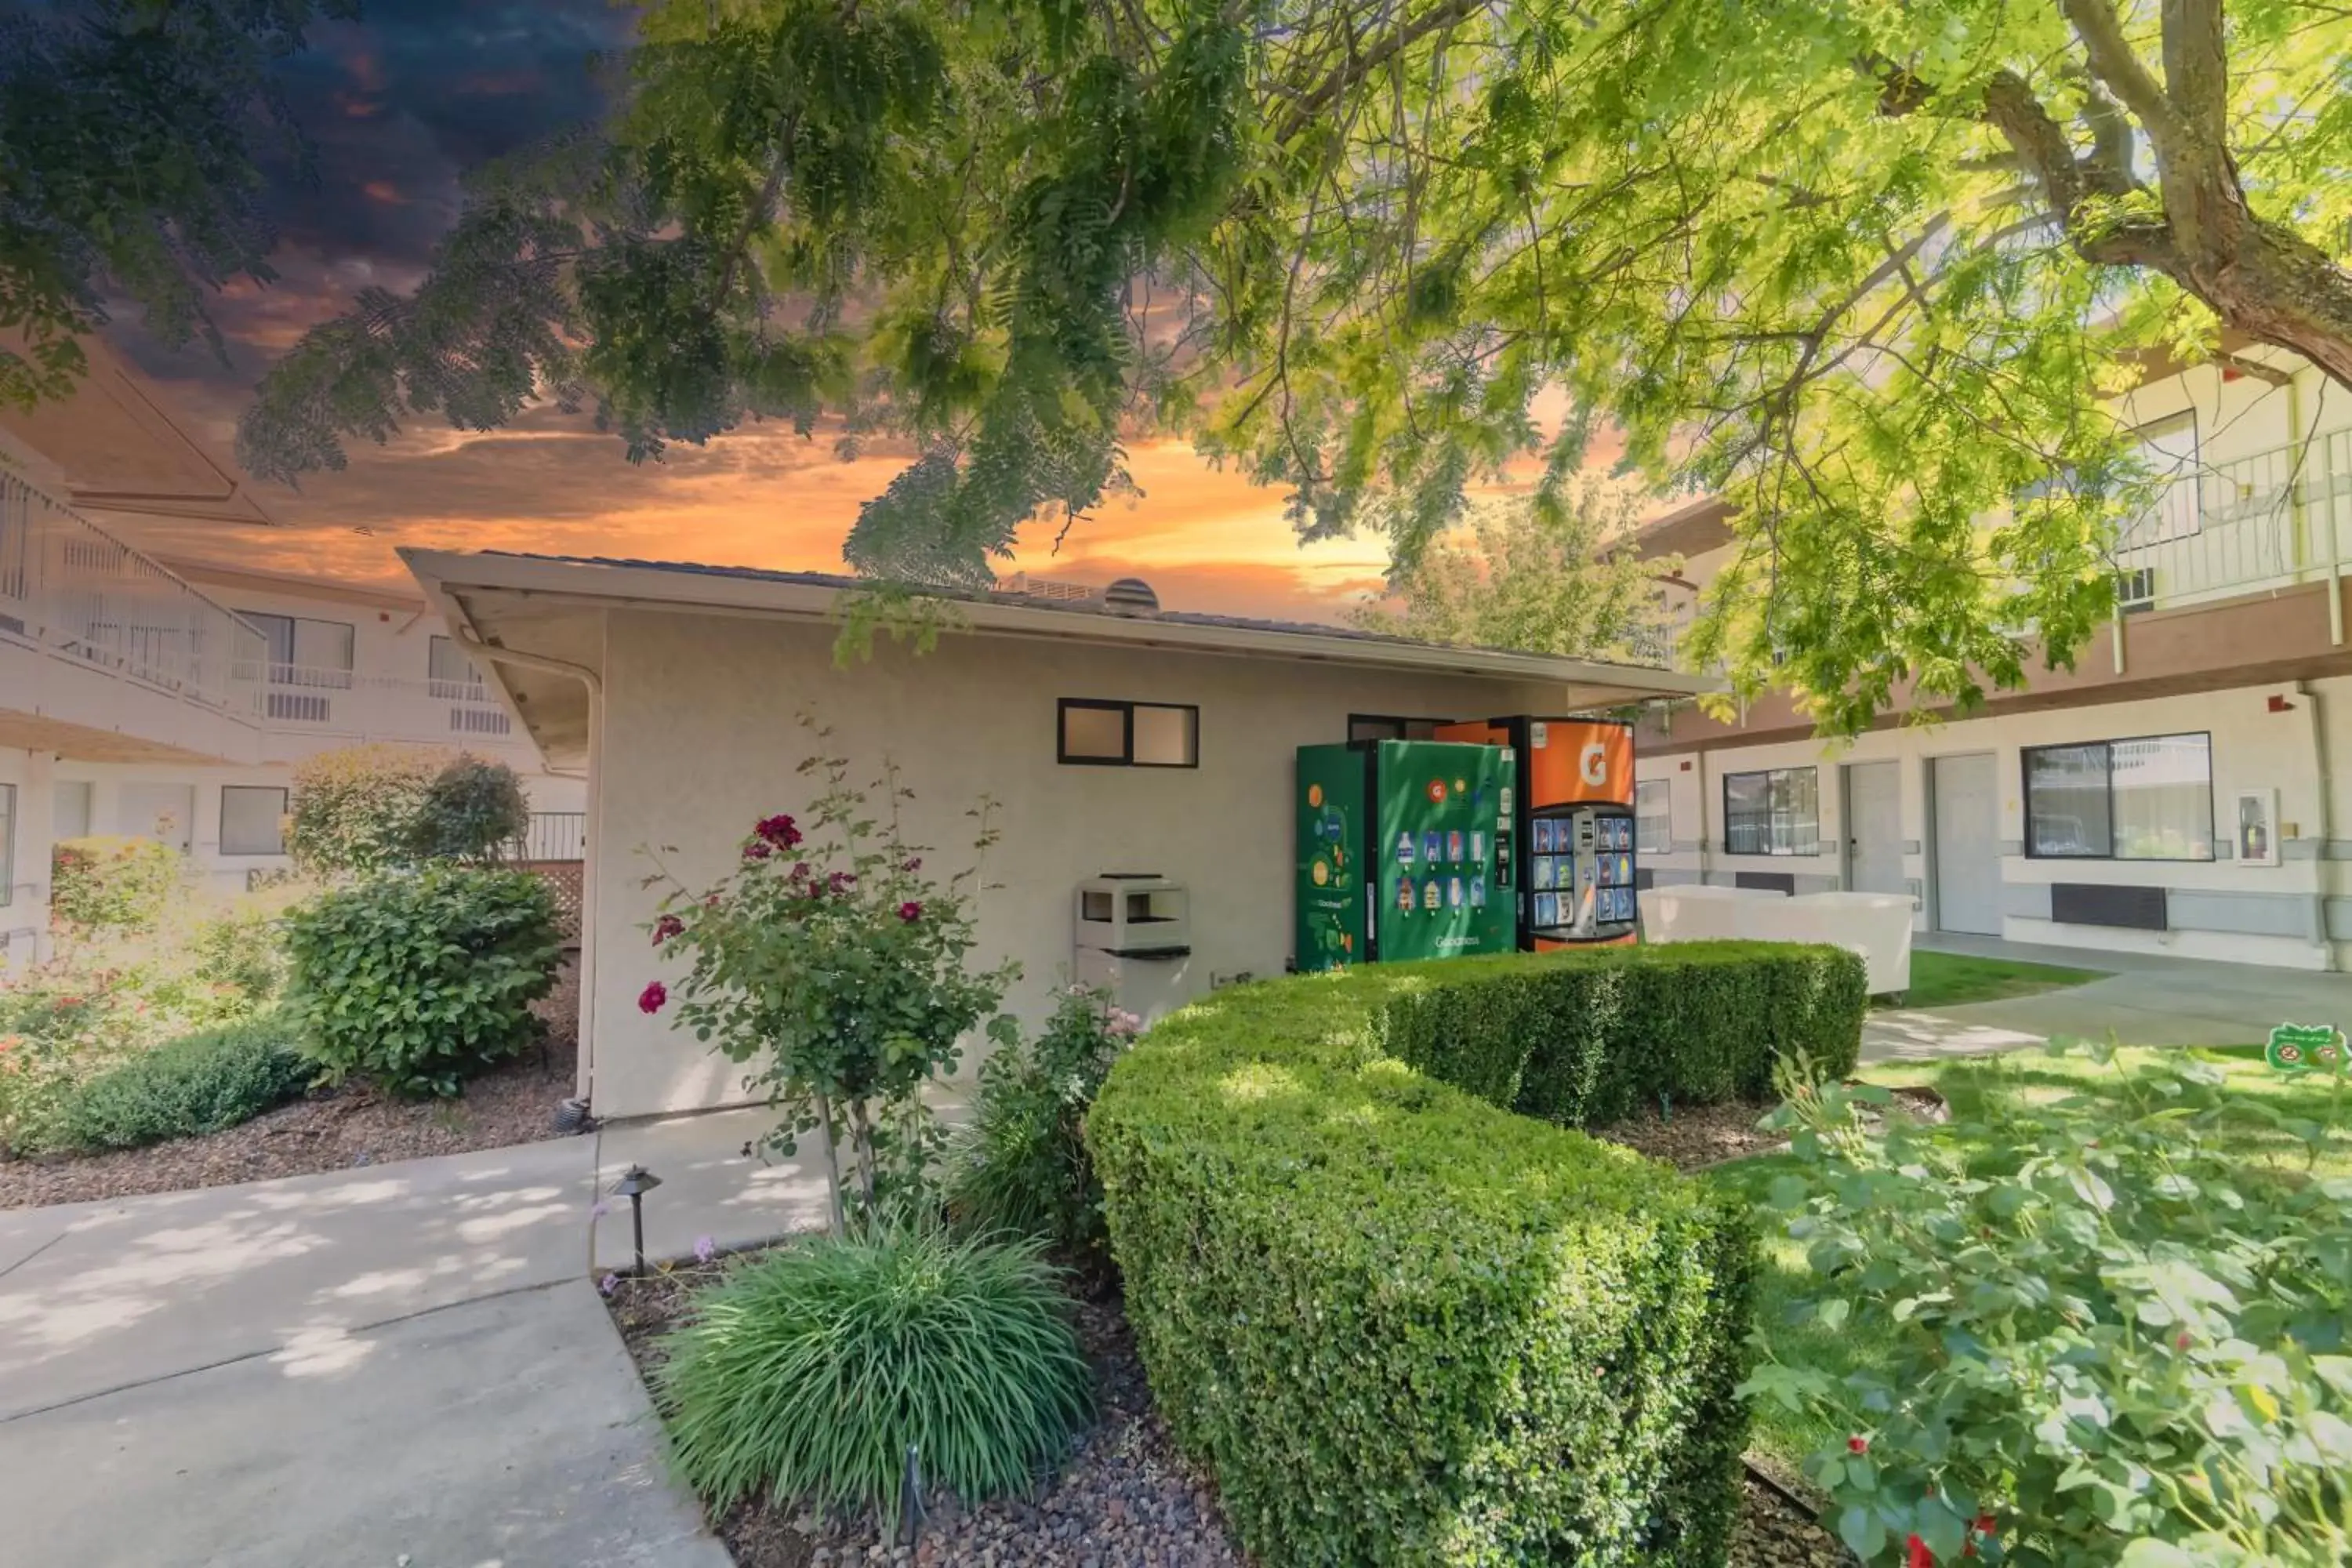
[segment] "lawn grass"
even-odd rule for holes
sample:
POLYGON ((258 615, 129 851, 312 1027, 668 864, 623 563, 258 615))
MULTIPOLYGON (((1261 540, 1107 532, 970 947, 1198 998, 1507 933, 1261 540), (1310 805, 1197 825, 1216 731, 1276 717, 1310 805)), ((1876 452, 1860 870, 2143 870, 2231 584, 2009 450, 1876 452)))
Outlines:
MULTIPOLYGON (((1992 1095, 2011 1095, 2035 1100, 2081 1095, 2122 1105, 2123 1092, 2117 1066, 2100 1066, 2083 1054, 2052 1058, 2037 1050, 1990 1057, 1880 1063, 1863 1068, 1858 1077, 1879 1085, 1934 1087, 1965 1121, 1992 1095)), ((1764 1254, 1756 1321, 1785 1361, 1806 1363, 1840 1374, 1879 1359, 1884 1341, 1860 1321, 1830 1334, 1811 1323, 1791 1323, 1791 1305, 1804 1294, 1808 1273, 1802 1248, 1783 1235, 1785 1216, 1769 1211, 1759 1217, 1764 1254)), ((2226 1094, 2286 1115, 2325 1121, 2329 1116, 2330 1084, 2320 1077, 2288 1078, 2267 1068, 2260 1045, 2198 1048, 2192 1053, 2223 1069, 2226 1094)), ((1838 1436, 1816 1419, 1768 1405, 1757 1406, 1750 1448, 1793 1471, 1807 1454, 1838 1436)), ((2214 1144, 2242 1158, 2249 1173, 2305 1171, 2307 1145, 2275 1128, 2250 1121, 2216 1131, 2214 1144)), ((1761 1205, 1773 1177, 1799 1168, 1789 1154, 1766 1154, 1727 1163, 1703 1173, 1701 1178, 1761 1205)), ((2352 1175, 2352 1129, 2339 1125, 2313 1168, 2323 1174, 2352 1175)), ((2154 1057, 2158 1052, 2136 1048, 2116 1053, 2123 1068, 2154 1057)), ((2347 1093, 2345 1114, 2352 1121, 2352 1093, 2347 1093)))
POLYGON ((1911 984, 1897 1005, 1912 1009, 1932 1009, 2017 997, 2082 984, 2105 976, 2105 973, 2002 959, 1915 949, 1911 960, 1911 984))

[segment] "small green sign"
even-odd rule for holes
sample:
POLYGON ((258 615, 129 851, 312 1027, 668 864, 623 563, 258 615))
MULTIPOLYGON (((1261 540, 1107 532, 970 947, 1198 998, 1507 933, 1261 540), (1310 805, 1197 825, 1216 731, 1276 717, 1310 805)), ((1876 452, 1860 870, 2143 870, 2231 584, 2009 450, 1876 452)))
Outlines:
POLYGON ((2342 1071, 2346 1061, 2346 1039, 2342 1031, 2329 1025, 2303 1026, 2282 1024, 2269 1033, 2265 1057, 2272 1068, 2289 1073, 2318 1072, 2334 1073, 2342 1071))

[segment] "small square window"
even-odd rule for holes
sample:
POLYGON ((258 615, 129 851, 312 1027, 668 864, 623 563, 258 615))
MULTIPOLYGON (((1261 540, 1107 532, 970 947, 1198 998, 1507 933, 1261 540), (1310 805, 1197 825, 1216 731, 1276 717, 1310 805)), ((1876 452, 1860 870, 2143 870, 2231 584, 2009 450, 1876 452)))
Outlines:
POLYGON ((283 825, 288 806, 288 791, 283 787, 226 785, 221 790, 219 851, 222 855, 274 856, 284 854, 283 825))
POLYGON ((1059 705, 1057 760, 1063 764, 1191 768, 1198 765, 1198 708, 1188 705, 1136 703, 1107 700, 1064 699, 1059 705))

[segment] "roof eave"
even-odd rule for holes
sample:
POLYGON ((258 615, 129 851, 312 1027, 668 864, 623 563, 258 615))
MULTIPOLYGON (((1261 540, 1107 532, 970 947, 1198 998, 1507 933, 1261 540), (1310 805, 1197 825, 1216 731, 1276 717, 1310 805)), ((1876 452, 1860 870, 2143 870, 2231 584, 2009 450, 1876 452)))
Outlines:
MULTIPOLYGON (((1721 683, 1704 676, 1542 655, 1237 626, 1212 626, 1151 617, 1076 613, 984 601, 954 600, 955 613, 966 630, 1118 646, 1141 646, 1558 684, 1593 693, 1594 703, 1695 695, 1722 689, 1721 683)), ((398 552, 437 609, 457 615, 456 593, 467 590, 506 592, 549 600, 673 610, 689 608, 805 619, 830 618, 841 592, 830 586, 674 572, 656 568, 404 548, 398 552)))

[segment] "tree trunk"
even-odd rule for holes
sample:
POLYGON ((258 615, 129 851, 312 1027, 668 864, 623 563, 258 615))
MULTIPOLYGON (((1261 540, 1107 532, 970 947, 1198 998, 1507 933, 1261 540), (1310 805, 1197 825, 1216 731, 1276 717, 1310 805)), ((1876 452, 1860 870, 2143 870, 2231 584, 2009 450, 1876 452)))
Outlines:
POLYGON ((862 1200, 863 1218, 869 1223, 874 1219, 876 1205, 876 1159, 871 1125, 866 1102, 861 1098, 848 1102, 853 1136, 853 1152, 862 1200))
POLYGON ((820 1091, 814 1097, 822 1125, 819 1131, 822 1137, 827 1184, 829 1231, 835 1240, 845 1240, 846 1232, 840 1170, 835 1139, 831 1102, 827 1096, 820 1091))

